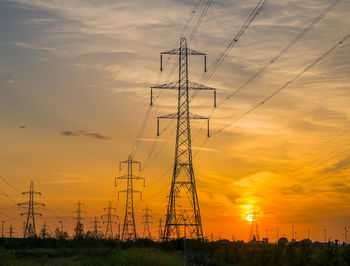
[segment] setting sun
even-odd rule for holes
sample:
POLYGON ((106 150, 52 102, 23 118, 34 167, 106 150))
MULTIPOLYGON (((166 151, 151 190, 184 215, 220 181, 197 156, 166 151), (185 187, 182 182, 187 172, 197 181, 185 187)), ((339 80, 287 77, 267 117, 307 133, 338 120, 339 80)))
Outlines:
POLYGON ((252 222, 253 221, 252 214, 248 214, 250 215, 247 215, 246 220, 250 222, 252 222))

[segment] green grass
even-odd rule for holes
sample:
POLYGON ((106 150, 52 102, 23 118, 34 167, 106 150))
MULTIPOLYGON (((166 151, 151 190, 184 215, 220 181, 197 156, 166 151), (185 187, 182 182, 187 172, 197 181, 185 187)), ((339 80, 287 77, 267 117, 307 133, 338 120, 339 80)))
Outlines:
POLYGON ((119 249, 89 248, 81 248, 65 249, 37 249, 29 251, 23 250, 0 250, 0 265, 12 266, 21 265, 26 265, 30 266, 39 265, 50 265, 54 266, 65 265, 65 266, 72 265, 96 266, 97 265, 125 265, 146 266, 150 265, 158 266, 167 265, 171 266, 184 265, 184 261, 178 253, 172 252, 165 252, 159 249, 147 248, 132 248, 123 250, 119 249))

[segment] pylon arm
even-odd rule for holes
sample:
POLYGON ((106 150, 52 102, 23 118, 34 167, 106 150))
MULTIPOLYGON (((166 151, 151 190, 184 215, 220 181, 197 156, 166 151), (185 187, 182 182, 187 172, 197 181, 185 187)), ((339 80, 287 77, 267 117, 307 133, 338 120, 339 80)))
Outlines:
POLYGON ((127 179, 128 178, 127 175, 122 176, 116 177, 115 178, 115 188, 117 185, 117 179, 127 179))
POLYGON ((129 162, 129 160, 121 161, 119 164, 119 169, 121 172, 122 164, 126 164, 130 163, 135 164, 139 164, 139 170, 141 170, 141 162, 135 161, 131 159, 129 162))
MULTIPOLYGON (((157 85, 151 87, 150 101, 150 105, 153 106, 153 89, 165 89, 178 90, 179 88, 179 82, 177 81, 173 81, 173 82, 157 85)), ((211 87, 205 86, 205 85, 190 81, 188 81, 188 89, 190 90, 201 91, 199 90, 213 91, 214 93, 214 107, 216 107, 216 89, 211 87)))
POLYGON ((174 49, 167 51, 159 53, 162 55, 165 54, 175 54, 175 55, 179 54, 179 49, 177 48, 175 49, 174 49))
MULTIPOLYGON (((34 213, 34 215, 37 215, 42 216, 42 214, 40 213, 34 213)), ((23 215, 28 215, 28 213, 21 213, 20 215, 22 216, 23 215)))
MULTIPOLYGON (((142 200, 142 192, 141 191, 133 190, 132 189, 131 193, 140 193, 140 200, 142 200)), ((122 191, 118 191, 118 201, 119 199, 119 193, 126 193, 129 191, 125 190, 120 190, 122 191)))
MULTIPOLYGON (((178 48, 163 52, 160 53, 160 71, 163 71, 163 60, 162 56, 165 54, 166 55, 179 55, 180 53, 180 49, 178 48)), ((187 55, 203 55, 204 57, 204 72, 208 71, 207 70, 206 65, 206 54, 204 53, 199 52, 195 50, 189 48, 185 48, 187 49, 187 55)))
POLYGON ((32 193, 35 194, 41 195, 41 192, 31 191, 33 192, 29 191, 25 191, 27 192, 22 192, 23 195, 32 193))
POLYGON ((134 176, 131 177, 135 180, 136 179, 137 180, 141 180, 139 179, 143 180, 143 185, 145 188, 145 178, 137 176, 132 175, 134 176))
MULTIPOLYGON (((205 117, 198 115, 190 113, 189 115, 189 119, 203 119, 207 120, 207 136, 210 137, 210 127, 209 120, 211 120, 207 117, 205 117)), ((178 113, 172 113, 170 114, 158 117, 157 118, 157 136, 159 136, 159 119, 177 119, 178 117, 178 113)))

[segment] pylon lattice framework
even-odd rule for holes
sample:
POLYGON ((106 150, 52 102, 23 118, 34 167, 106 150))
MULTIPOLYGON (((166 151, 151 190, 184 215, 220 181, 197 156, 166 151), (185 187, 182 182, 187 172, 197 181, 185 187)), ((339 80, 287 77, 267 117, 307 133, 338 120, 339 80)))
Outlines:
POLYGON ((84 233, 84 226, 82 222, 83 219, 85 218, 81 217, 82 213, 86 213, 82 209, 83 204, 79 201, 78 202, 74 204, 74 208, 75 207, 78 209, 72 212, 75 213, 76 213, 76 225, 74 229, 75 235, 75 237, 82 237, 84 233))
POLYGON ((98 221, 96 216, 94 217, 93 226, 93 235, 96 239, 98 237, 100 225, 99 227, 99 221, 98 221))
POLYGON ((35 217, 37 215, 41 216, 43 214, 35 212, 34 206, 45 206, 45 204, 37 202, 34 201, 34 196, 35 194, 40 195, 42 194, 39 192, 34 191, 34 185, 32 180, 30 183, 30 190, 22 193, 23 195, 28 194, 30 199, 26 202, 20 203, 17 205, 22 206, 28 206, 28 211, 25 213, 21 213, 21 217, 23 215, 27 215, 27 218, 25 224, 24 237, 32 237, 36 236, 36 232, 35 217))
POLYGON ((119 166, 119 170, 121 171, 122 165, 127 163, 127 174, 123 176, 117 177, 115 179, 115 187, 116 185, 116 179, 127 179, 127 188, 124 190, 118 191, 118 201, 119 199, 119 193, 126 193, 126 200, 124 220, 123 227, 122 236, 122 240, 136 239, 136 228, 135 224, 134 205, 134 193, 140 193, 140 199, 142 199, 142 192, 134 189, 134 181, 142 179, 144 181, 143 185, 145 186, 145 179, 141 177, 133 175, 133 164, 139 164, 139 170, 141 170, 141 163, 133 160, 131 155, 129 155, 128 160, 120 162, 119 166))
POLYGON ((114 237, 113 232, 113 228, 112 224, 116 224, 116 222, 111 219, 119 216, 112 214, 112 210, 116 211, 116 208, 112 208, 112 204, 109 200, 108 207, 103 209, 106 211, 107 209, 107 214, 102 215, 101 218, 106 217, 107 219, 107 221, 103 221, 103 224, 106 224, 106 229, 105 236, 108 238, 112 238, 114 237))
POLYGON ((252 214, 251 215, 251 229, 249 241, 252 242, 260 241, 259 230, 258 228, 257 213, 254 207, 252 214))
POLYGON ((190 107, 189 90, 205 90, 214 92, 214 108, 216 105, 216 89, 205 86, 188 80, 188 55, 200 55, 204 56, 205 72, 206 70, 206 54, 191 49, 187 47, 186 38, 182 37, 180 40, 180 47, 172 50, 161 53, 161 72, 162 70, 162 55, 178 55, 178 66, 179 70, 178 81, 151 87, 151 105, 153 104, 152 97, 153 89, 172 89, 178 91, 178 105, 177 112, 167 115, 158 117, 157 122, 157 134, 159 137, 159 119, 177 119, 177 127, 175 153, 174 166, 170 194, 168 202, 166 218, 163 239, 167 240, 181 237, 188 231, 187 236, 190 238, 203 238, 202 224, 198 199, 196 188, 195 177, 193 169, 190 124, 190 119, 204 119, 208 121, 208 137, 209 135, 209 118, 190 113, 190 107), (183 211, 187 211, 188 219, 185 224, 182 216, 183 211))
POLYGON ((143 217, 143 221, 142 222, 144 225, 143 238, 147 238, 150 239, 152 238, 150 229, 149 225, 153 223, 153 222, 149 219, 153 217, 150 215, 150 213, 152 210, 147 207, 144 209, 142 210, 146 213, 141 217, 143 217))

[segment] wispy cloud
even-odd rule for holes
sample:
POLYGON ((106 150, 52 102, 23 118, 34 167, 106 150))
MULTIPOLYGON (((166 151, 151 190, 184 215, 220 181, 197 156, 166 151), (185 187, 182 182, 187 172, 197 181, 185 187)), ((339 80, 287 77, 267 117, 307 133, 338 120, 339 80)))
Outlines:
POLYGON ((350 156, 347 156, 331 166, 323 169, 320 171, 318 171, 322 174, 331 173, 339 173, 343 171, 344 170, 349 169, 350 163, 350 156))
POLYGON ((84 130, 80 130, 73 132, 75 131, 72 131, 66 130, 60 133, 65 136, 70 136, 74 137, 79 136, 86 136, 91 137, 97 139, 104 140, 111 139, 107 136, 105 136, 103 135, 98 133, 94 133, 88 132, 84 130))

